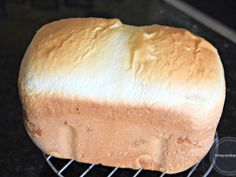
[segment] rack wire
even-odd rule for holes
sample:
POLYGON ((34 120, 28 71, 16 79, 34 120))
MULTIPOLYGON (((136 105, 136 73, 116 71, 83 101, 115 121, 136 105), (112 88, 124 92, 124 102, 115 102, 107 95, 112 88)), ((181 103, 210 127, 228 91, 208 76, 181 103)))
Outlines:
MULTIPOLYGON (((77 163, 79 168, 79 163, 73 160, 70 160, 64 164, 61 168, 58 169, 52 161, 52 159, 58 159, 50 155, 47 155, 43 153, 43 155, 46 161, 49 166, 58 177, 66 177, 62 174, 67 170, 69 169, 67 168, 73 164, 71 163, 77 163)), ((79 177, 84 177, 88 175, 93 169, 96 165, 97 164, 90 164, 89 167, 84 170, 82 174, 79 175, 79 177)), ((187 177, 191 177, 202 161, 201 159, 195 166, 194 166, 190 169, 187 175, 187 177)), ((210 165, 202 176, 202 177, 206 177, 209 175, 213 168, 213 164, 211 162, 211 165, 210 165)), ((106 177, 111 177, 116 173, 119 168, 120 167, 114 167, 106 177)), ((138 177, 142 171, 146 171, 142 169, 138 169, 132 177, 138 177)), ((220 140, 219 139, 217 132, 215 136, 214 142, 213 145, 216 141, 220 140)), ((167 174, 163 173, 158 177, 163 177, 167 174)))

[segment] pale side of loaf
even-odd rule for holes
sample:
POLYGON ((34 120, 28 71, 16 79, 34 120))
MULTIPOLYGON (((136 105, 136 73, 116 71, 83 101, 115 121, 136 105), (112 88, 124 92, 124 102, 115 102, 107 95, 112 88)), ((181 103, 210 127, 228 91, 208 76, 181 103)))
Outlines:
POLYGON ((124 167, 136 169, 141 168, 162 171, 168 173, 175 173, 183 171, 191 167, 204 157, 211 147, 218 122, 221 116, 225 98, 225 83, 223 67, 217 51, 210 43, 186 30, 158 25, 136 27, 122 24, 118 19, 77 18, 61 20, 45 25, 38 31, 28 48, 21 65, 18 85, 24 113, 25 126, 30 136, 39 148, 46 153, 57 157, 74 159, 80 162, 95 163, 111 166, 124 167))

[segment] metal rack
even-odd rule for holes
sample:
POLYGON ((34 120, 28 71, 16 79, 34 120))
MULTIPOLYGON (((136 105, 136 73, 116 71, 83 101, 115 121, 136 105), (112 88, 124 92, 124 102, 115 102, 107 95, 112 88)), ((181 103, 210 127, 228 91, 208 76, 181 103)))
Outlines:
MULTIPOLYGON (((47 163, 54 172, 55 173, 60 177, 66 177, 62 174, 67 170, 68 170, 68 167, 71 166, 72 163, 77 163, 79 168, 79 163, 73 160, 70 160, 64 164, 61 168, 58 169, 52 161, 52 159, 58 159, 50 155, 43 154, 44 157, 47 163)), ((97 165, 95 164, 91 164, 81 175, 80 173, 80 177, 84 177, 88 175, 88 173, 97 165)), ((197 169, 199 165, 202 161, 200 161, 194 166, 189 171, 187 175, 187 177, 191 177, 196 169, 197 169)), ((208 168, 203 175, 203 177, 207 177, 210 173, 213 168, 213 164, 211 164, 208 168)), ((110 171, 110 173, 105 177, 112 177, 116 172, 119 168, 117 167, 116 167, 110 171)), ((140 170, 137 170, 133 176, 133 177, 137 177, 142 171, 145 171, 142 169, 138 169, 140 170)), ((219 140, 218 135, 217 133, 216 133, 214 141, 214 143, 219 140)), ((161 173, 159 177, 164 177, 165 175, 165 173, 161 173)))

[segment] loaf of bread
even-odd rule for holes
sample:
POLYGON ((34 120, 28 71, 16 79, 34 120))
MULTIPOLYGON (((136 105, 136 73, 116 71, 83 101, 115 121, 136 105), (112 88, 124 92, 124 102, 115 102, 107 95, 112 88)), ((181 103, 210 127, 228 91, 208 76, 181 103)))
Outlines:
POLYGON ((18 84, 23 110, 24 123, 28 133, 34 142, 42 151, 55 157, 72 159, 81 162, 100 164, 116 167, 137 169, 141 168, 169 173, 176 173, 186 170, 202 159, 207 153, 212 145, 217 125, 221 116, 225 98, 225 85, 224 72, 221 61, 216 49, 208 42, 202 38, 192 34, 187 30, 158 25, 144 26, 140 27, 122 24, 118 19, 80 18, 55 21, 42 27, 35 35, 24 56, 20 70, 18 84))

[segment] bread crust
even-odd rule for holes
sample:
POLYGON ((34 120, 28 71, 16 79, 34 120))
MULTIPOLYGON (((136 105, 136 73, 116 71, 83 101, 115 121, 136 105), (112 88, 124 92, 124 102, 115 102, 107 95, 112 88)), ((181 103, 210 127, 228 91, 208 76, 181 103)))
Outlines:
POLYGON ((99 103, 88 100, 69 99, 59 95, 43 95, 34 97, 25 97, 24 104, 27 108, 24 120, 27 131, 38 147, 48 154, 61 158, 73 159, 81 162, 102 164, 109 166, 116 166, 136 169, 140 168, 152 170, 157 170, 169 173, 175 173, 183 171, 187 169, 196 163, 205 156, 212 144, 218 120, 214 119, 216 117, 220 118, 222 105, 218 105, 214 111, 214 114, 207 116, 211 121, 204 123, 191 121, 192 115, 176 111, 175 109, 171 109, 142 106, 143 107, 128 105, 114 105, 107 103, 99 103))
POLYGON ((177 173, 188 169, 205 156, 212 144, 216 128, 222 113, 225 97, 225 83, 223 67, 216 49, 207 41, 185 30, 158 25, 138 27, 125 25, 116 19, 112 20, 92 18, 85 19, 77 18, 57 21, 46 25, 38 31, 27 50, 21 65, 18 86, 24 112, 24 120, 27 131, 38 147, 46 153, 62 158, 70 158, 82 162, 103 164, 109 166, 115 166, 136 169, 140 168, 160 171, 168 173, 177 173))

